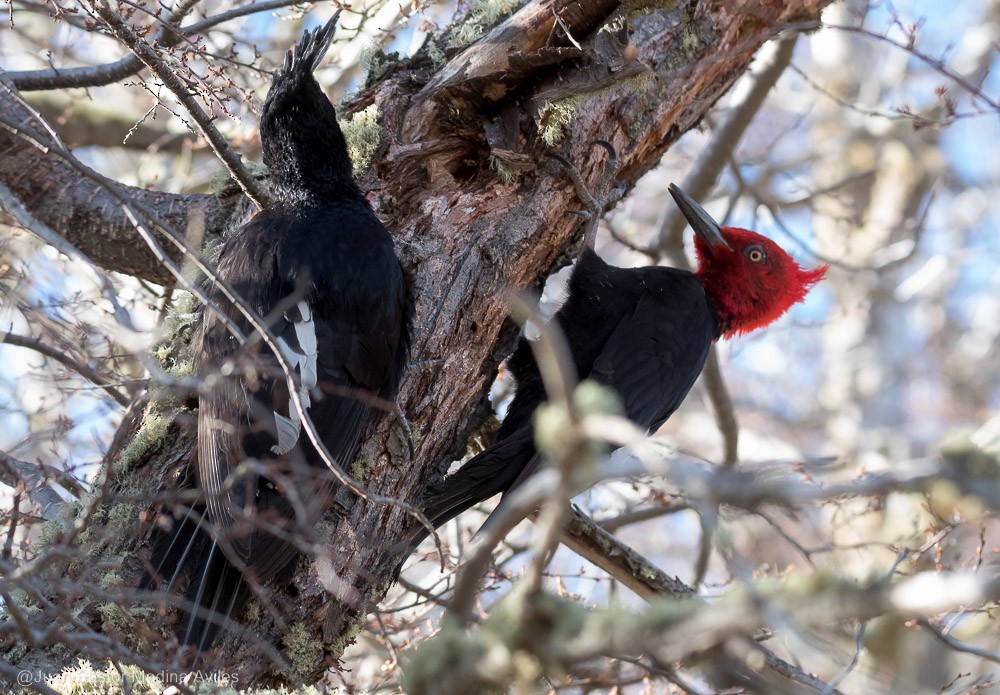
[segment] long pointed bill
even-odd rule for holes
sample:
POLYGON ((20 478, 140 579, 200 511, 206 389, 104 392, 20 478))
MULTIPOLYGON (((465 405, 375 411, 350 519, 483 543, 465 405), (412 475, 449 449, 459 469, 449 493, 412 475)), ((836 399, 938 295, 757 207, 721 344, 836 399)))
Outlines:
POLYGON ((732 249, 722 236, 720 225, 692 198, 675 184, 670 184, 668 189, 680 210, 696 234, 711 246, 721 245, 730 250, 732 249))

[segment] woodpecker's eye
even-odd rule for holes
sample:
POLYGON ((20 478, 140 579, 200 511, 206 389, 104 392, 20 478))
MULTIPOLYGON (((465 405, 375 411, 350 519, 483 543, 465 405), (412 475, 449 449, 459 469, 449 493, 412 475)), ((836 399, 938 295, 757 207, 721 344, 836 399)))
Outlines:
POLYGON ((755 245, 746 248, 744 252, 747 259, 754 263, 763 263, 766 259, 766 254, 762 247, 755 245))

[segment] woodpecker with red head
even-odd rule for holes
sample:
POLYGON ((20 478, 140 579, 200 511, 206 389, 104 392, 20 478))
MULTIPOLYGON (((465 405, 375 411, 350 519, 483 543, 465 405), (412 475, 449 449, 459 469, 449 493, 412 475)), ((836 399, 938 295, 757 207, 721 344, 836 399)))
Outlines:
MULTIPOLYGON (((828 268, 803 269, 776 243, 751 230, 720 226, 701 206, 674 184, 669 191, 694 231, 698 266, 696 272, 664 267, 620 268, 607 264, 586 244, 569 281, 567 300, 554 319, 566 338, 579 380, 592 379, 616 391, 627 416, 642 427, 655 431, 680 406, 702 369, 712 342, 768 326, 806 296, 812 286, 823 278, 828 268)), ((530 342, 522 336, 507 365, 518 386, 494 444, 445 479, 429 497, 424 512, 436 527, 481 501, 516 488, 538 469, 541 462, 535 443, 531 414, 547 398, 530 342)))

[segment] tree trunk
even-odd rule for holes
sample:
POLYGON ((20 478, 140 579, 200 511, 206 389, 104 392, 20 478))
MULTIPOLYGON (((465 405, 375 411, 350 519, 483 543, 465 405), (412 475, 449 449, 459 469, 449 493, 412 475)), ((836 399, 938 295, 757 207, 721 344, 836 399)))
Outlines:
MULTIPOLYGON (((616 177, 629 186, 654 165, 679 135, 693 127, 750 63, 759 46, 793 24, 798 29, 813 23, 829 0, 710 0, 697 3, 621 3, 604 1, 540 0, 532 2, 437 70, 421 55, 401 65, 359 97, 350 110, 378 105, 382 145, 360 183, 396 240, 416 297, 416 327, 411 363, 397 402, 414 427, 415 457, 408 458, 388 417, 363 447, 364 481, 374 493, 414 503, 446 465, 462 453, 468 436, 487 411, 486 393, 517 332, 507 317, 507 293, 534 286, 560 262, 579 229, 578 218, 566 213, 581 207, 563 170, 544 155, 555 150, 578 165, 586 181, 595 180, 606 157, 590 145, 596 138, 611 142, 621 158, 616 177), (569 30, 572 40, 556 22, 557 15, 569 30), (507 184, 497 170, 513 177, 507 184)), ((313 563, 302 563, 288 589, 271 588, 288 626, 301 625, 314 649, 299 650, 294 676, 310 683, 334 663, 394 580, 412 520, 398 508, 343 495, 343 513, 333 518, 328 555, 332 570, 354 598, 337 598, 322 590, 313 563)), ((174 281, 139 238, 120 206, 98 180, 85 179, 55 154, 37 149, 12 130, 12 121, 44 143, 49 139, 11 93, 0 90, 0 178, 39 219, 79 247, 98 265, 165 284, 174 281)), ((219 233, 239 201, 201 195, 170 195, 111 184, 183 231, 193 210, 204 210, 209 233, 219 233)), ((194 424, 189 417, 175 417, 167 437, 129 466, 146 481, 162 481, 165 466, 190 460, 194 424)), ((247 645, 227 644, 227 670, 247 675, 239 684, 287 678, 247 645)), ((289 646, 265 610, 251 628, 263 641, 289 646)), ((120 540, 127 572, 138 576, 132 537, 120 540)), ((131 522, 135 539, 144 535, 137 513, 131 522)))

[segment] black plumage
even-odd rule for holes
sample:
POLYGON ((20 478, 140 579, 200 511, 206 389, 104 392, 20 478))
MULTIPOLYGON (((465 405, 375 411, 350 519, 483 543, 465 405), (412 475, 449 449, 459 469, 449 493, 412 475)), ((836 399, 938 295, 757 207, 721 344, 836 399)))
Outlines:
POLYGON ((221 622, 237 612, 247 593, 244 579, 266 582, 289 570, 300 551, 292 537, 303 538, 329 504, 334 478, 303 430, 289 391, 297 390, 323 444, 343 469, 356 457, 362 428, 381 412, 371 404, 393 400, 404 368, 410 335, 412 308, 405 278, 390 237, 354 181, 351 160, 333 108, 312 74, 328 48, 335 30, 336 16, 323 27, 306 33, 275 74, 263 108, 260 127, 264 162, 269 170, 274 202, 223 242, 217 270, 270 329, 295 376, 287 378, 273 352, 254 333, 252 325, 211 281, 204 290, 218 311, 206 310, 194 344, 201 375, 210 389, 199 397, 197 483, 205 501, 182 518, 173 533, 154 543, 151 563, 167 587, 183 586, 186 598, 203 610, 191 612, 179 631, 182 640, 202 647, 212 641, 221 622), (218 310, 250 338, 245 346, 228 330, 218 310))
MULTIPOLYGON (((642 427, 656 429, 677 409, 701 371, 711 343, 720 333, 719 321, 696 275, 680 269, 657 267, 627 269, 610 266, 589 249, 583 252, 569 280, 567 301, 553 319, 564 333, 579 379, 592 379, 614 389, 622 399, 626 415, 642 427)), ((540 456, 535 448, 532 413, 547 397, 529 340, 521 337, 507 365, 516 383, 516 392, 498 432, 496 442, 447 478, 425 504, 425 513, 436 527, 472 506, 496 494, 512 491, 540 467, 540 456)))

